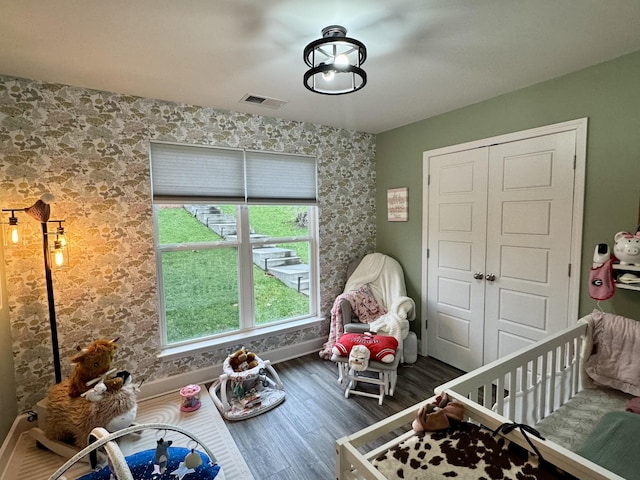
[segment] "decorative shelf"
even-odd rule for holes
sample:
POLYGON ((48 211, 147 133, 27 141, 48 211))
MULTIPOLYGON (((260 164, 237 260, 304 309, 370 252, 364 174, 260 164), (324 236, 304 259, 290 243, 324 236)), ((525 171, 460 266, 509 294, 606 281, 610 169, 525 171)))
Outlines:
MULTIPOLYGON (((612 269, 623 272, 640 272, 640 265, 629 265, 616 263, 612 265, 612 269)), ((640 291, 640 284, 627 284, 619 282, 615 279, 614 281, 616 289, 623 289, 636 291, 640 291)))
POLYGON ((640 272, 640 266, 638 265, 627 265, 616 263, 611 266, 615 270, 619 270, 636 271, 640 272))
POLYGON ((640 291, 640 286, 636 285, 626 284, 618 282, 615 282, 615 288, 618 289, 624 289, 629 290, 640 291))

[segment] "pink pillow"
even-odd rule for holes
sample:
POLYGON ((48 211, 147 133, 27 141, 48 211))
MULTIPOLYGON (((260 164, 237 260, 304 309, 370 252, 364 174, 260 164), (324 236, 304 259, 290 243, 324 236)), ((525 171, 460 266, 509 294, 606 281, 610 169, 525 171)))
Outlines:
POLYGON ((611 387, 634 396, 640 396, 640 322, 618 315, 594 311, 591 315, 593 319, 593 348, 591 354, 584 364, 585 370, 589 377, 599 384, 611 387))

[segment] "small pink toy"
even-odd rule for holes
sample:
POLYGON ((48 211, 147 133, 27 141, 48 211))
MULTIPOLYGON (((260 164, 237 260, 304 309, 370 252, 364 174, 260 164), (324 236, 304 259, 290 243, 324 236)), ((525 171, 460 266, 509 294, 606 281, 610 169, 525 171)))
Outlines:
POLYGON ((181 399, 180 410, 186 412, 191 412, 196 410, 200 408, 201 404, 200 397, 200 393, 201 387, 196 384, 192 384, 181 388, 180 393, 181 399))

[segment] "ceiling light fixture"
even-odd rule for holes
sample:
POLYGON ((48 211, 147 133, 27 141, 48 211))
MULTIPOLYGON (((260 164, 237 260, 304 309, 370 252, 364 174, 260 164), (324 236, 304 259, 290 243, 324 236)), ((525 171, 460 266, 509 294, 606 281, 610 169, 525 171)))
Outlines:
POLYGON ((367 56, 366 46, 360 41, 346 37, 347 28, 337 25, 332 25, 322 29, 322 38, 312 42, 305 47, 303 56, 305 62, 310 68, 304 75, 304 84, 306 88, 316 93, 331 95, 340 95, 355 92, 364 87, 367 82, 367 74, 361 67, 367 56))

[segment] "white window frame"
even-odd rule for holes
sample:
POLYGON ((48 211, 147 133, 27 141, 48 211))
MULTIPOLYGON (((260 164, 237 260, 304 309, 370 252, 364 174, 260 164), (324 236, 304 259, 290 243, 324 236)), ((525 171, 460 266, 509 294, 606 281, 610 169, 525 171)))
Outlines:
MULTIPOLYGON (((295 329, 323 320, 320 314, 318 208, 316 203, 307 203, 277 199, 271 201, 247 202, 246 195, 243 203, 212 199, 206 201, 200 197, 196 200, 185 197, 174 200, 160 199, 156 201, 152 194, 154 229, 154 246, 156 258, 159 315, 162 356, 167 357, 200 351, 206 351, 212 347, 235 343, 240 341, 295 329), (233 248, 237 248, 238 259, 239 329, 232 331, 168 344, 162 263, 162 254, 166 252, 199 249, 233 248), (254 283, 252 250, 255 246, 288 243, 309 242, 309 314, 260 325, 255 325, 254 283), (218 242, 159 245, 158 204, 198 204, 237 204, 236 215, 237 240, 223 240, 218 242), (298 205, 307 204, 309 208, 308 235, 299 237, 271 238, 259 240, 250 240, 249 204, 284 205, 298 205)), ((152 142, 156 144, 187 145, 164 142, 152 142)))

